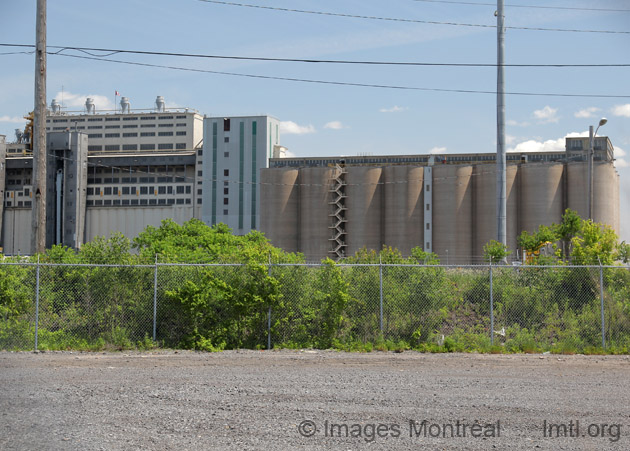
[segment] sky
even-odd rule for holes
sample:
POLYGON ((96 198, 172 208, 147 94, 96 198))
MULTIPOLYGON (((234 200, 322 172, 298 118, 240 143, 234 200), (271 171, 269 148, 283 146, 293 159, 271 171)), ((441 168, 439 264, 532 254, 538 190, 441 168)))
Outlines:
MULTIPOLYGON (((130 99, 131 108, 152 109, 157 95, 164 96, 167 107, 187 107, 209 116, 271 115, 283 122, 281 142, 294 157, 310 156, 496 152, 496 103, 497 57, 496 2, 489 0, 360 0, 242 0, 237 2, 201 0, 47 0, 47 41, 49 52, 47 68, 47 104, 56 99, 66 111, 82 111, 86 96, 94 98, 97 110, 113 109, 116 91, 130 99), (334 64, 172 56, 68 50, 60 47, 74 47, 237 57, 384 62, 433 63, 429 65, 334 64)), ((589 125, 596 125, 603 116, 609 120, 597 133, 609 137, 615 149, 620 180, 622 223, 621 238, 630 243, 630 100, 630 0, 510 0, 505 5, 505 64, 506 114, 506 142, 508 151, 563 150, 565 136, 587 135, 589 125)), ((34 58, 32 48, 0 46, 0 132, 13 142, 15 129, 24 127, 23 116, 34 108, 34 58)), ((0 0, 0 44, 35 44, 36 1, 0 0)))

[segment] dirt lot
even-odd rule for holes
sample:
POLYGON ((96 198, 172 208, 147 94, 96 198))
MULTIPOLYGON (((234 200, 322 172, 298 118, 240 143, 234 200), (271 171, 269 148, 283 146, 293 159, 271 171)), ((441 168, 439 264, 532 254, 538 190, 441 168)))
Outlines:
POLYGON ((234 351, 215 354, 165 351, 148 353, 0 353, 0 449, 38 450, 49 449, 113 450, 128 449, 438 449, 630 449, 630 356, 501 355, 390 353, 349 354, 330 351, 234 351))

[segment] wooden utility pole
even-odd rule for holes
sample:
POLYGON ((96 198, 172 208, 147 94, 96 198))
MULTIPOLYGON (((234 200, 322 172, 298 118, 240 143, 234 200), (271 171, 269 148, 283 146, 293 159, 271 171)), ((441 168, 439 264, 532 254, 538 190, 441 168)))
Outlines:
POLYGON ((46 150, 46 119, 47 115, 46 106, 46 0, 37 0, 36 40, 35 65, 35 100, 33 135, 33 169, 32 178, 34 199, 32 205, 32 221, 31 254, 42 253, 46 250, 46 150))

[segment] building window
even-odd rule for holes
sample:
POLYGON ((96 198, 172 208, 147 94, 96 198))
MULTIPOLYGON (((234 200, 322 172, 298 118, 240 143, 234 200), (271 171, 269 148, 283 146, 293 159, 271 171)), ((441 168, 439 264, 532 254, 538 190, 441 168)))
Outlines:
POLYGON ((138 146, 135 144, 124 144, 122 147, 123 150, 136 151, 138 146))
POLYGON ((172 150, 173 148, 173 144, 158 144, 158 149, 161 150, 172 150))
POLYGON ((426 230, 430 230, 430 223, 426 223, 426 230))
POLYGON ((155 145, 153 144, 141 144, 140 146, 140 150, 155 150, 155 145))
POLYGON ((106 124, 105 129, 120 129, 120 126, 118 125, 107 125, 106 124))
POLYGON ((123 121, 134 121, 138 119, 137 117, 125 117, 124 116, 123 121))
POLYGON ((229 203, 229 198, 224 198, 223 200, 223 204, 226 205, 230 204, 229 203))
POLYGON ((109 117, 104 120, 106 121, 120 121, 120 118, 118 117, 109 117))
POLYGON ((105 136, 105 138, 120 138, 120 133, 106 133, 105 136))
POLYGON ((161 137, 168 136, 173 136, 173 132, 172 131, 170 132, 158 132, 158 136, 163 136, 161 137))
POLYGON ((223 212, 224 215, 228 215, 229 214, 229 210, 228 209, 224 209, 223 212))
POLYGON ((203 171, 202 170, 198 170, 200 171, 197 171, 197 174, 200 178, 203 174, 203 171))
POLYGON ((427 192, 430 191, 430 185, 426 185, 426 190, 427 192))
POLYGON ((103 127, 99 125, 97 126, 88 126, 88 130, 91 129, 102 129, 103 127))
POLYGON ((224 131, 230 131, 230 119, 228 118, 224 118, 224 128, 223 126, 224 131))
POLYGON ((122 126, 124 127, 122 128, 138 128, 138 125, 136 124, 127 124, 122 126))
POLYGON ((229 137, 224 137, 224 143, 229 143, 229 137))
POLYGON ((154 124, 141 124, 141 128, 154 128, 157 126, 154 124))
POLYGON ((177 131, 176 134, 178 136, 186 136, 187 134, 187 132, 185 131, 177 131))
POLYGON ((140 136, 143 137, 153 137, 155 136, 155 132, 141 132, 140 136))
POLYGON ((176 201, 177 204, 179 205, 183 205, 184 203, 184 199, 178 198, 176 201))
POLYGON ((158 194, 166 194, 166 186, 159 186, 158 189, 158 194))
POLYGON ((186 143, 177 143, 176 145, 176 149, 181 149, 179 150, 186 149, 186 143))
POLYGON ((123 133, 123 137, 137 137, 138 135, 138 133, 123 133))
POLYGON ((224 176, 227 177, 229 176, 229 169, 224 169, 224 176))
POLYGON ((148 188, 145 186, 141 186, 140 189, 140 194, 144 195, 148 194, 148 188))
POLYGON ((202 189, 198 189, 197 191, 197 195, 202 195, 202 189))
POLYGON ((94 133, 92 134, 88 134, 88 137, 89 139, 102 138, 103 135, 100 133, 94 133))
POLYGON ((104 190, 104 195, 111 195, 112 193, 112 187, 105 187, 104 190))
POLYGON ((229 193, 229 188, 224 188, 224 195, 228 195, 229 193))
POLYGON ((185 188, 184 186, 177 186, 176 189, 177 194, 184 194, 185 188))
POLYGON ((116 151, 120 150, 120 146, 118 145, 106 145, 105 148, 106 151, 116 151))
POLYGON ((163 124, 158 124, 158 127, 162 128, 167 127, 173 127, 173 124, 171 123, 161 123, 163 124))
POLYGON ((224 152, 224 158, 229 158, 229 152, 224 152))
POLYGON ((430 209, 430 204, 426 204, 426 210, 429 211, 430 209))
POLYGON ((122 187, 122 194, 125 195, 129 195, 130 193, 130 187, 122 187))

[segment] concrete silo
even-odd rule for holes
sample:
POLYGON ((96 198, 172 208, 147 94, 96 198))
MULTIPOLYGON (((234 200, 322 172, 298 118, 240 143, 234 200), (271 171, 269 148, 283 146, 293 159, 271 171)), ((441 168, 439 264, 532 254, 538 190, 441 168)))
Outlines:
POLYGON ((571 162, 567 163, 567 207, 577 212, 584 219, 588 218, 588 204, 589 200, 588 195, 588 187, 589 183, 588 174, 588 163, 580 161, 578 162, 571 162))
POLYGON ((261 186, 261 204, 265 209, 265 214, 261 216, 261 230, 271 242, 275 246, 279 247, 288 252, 298 252, 298 244, 299 230, 298 223, 299 189, 298 180, 299 170, 291 168, 272 169, 262 169, 260 174, 261 186))
POLYGON ((521 231, 535 232, 540 225, 549 225, 560 222, 563 212, 563 180, 564 164, 548 162, 546 163, 531 163, 520 165, 520 209, 519 213, 520 223, 519 235, 521 231))
POLYGON ((347 217, 346 232, 347 242, 346 255, 352 255, 362 248, 379 250, 382 246, 382 229, 381 225, 382 217, 382 185, 380 185, 382 173, 382 168, 378 167, 358 166, 350 166, 346 168, 347 217))
POLYGON ((443 263, 456 264, 469 263, 472 252, 473 237, 471 232, 472 220, 472 190, 471 181, 473 166, 469 165, 435 165, 433 169, 433 223, 429 227, 433 227, 433 252, 437 254, 443 263))
MULTIPOLYGON (((490 241, 498 239, 496 210, 497 204, 496 189, 497 183, 496 166, 492 164, 475 165, 473 172, 472 184, 473 188, 473 213, 472 226, 473 240, 472 261, 477 264, 482 261, 484 245, 490 241)), ((510 256, 515 256, 518 222, 517 216, 518 212, 518 195, 515 184, 519 166, 513 164, 506 167, 506 213, 507 217, 506 230, 506 245, 514 253, 510 256)))
POLYGON ((384 181, 383 188, 383 244, 396 248, 405 256, 410 255, 412 247, 423 247, 423 196, 422 192, 424 168, 417 166, 388 166, 383 168, 383 177, 384 181))
POLYGON ((299 248, 308 261, 319 261, 329 256, 331 232, 329 228, 331 224, 330 211, 331 207, 329 203, 331 199, 330 186, 335 169, 324 167, 313 167, 311 168, 301 168, 299 178, 300 182, 299 231, 299 248))
POLYGON ((619 227, 616 213, 619 209, 618 182, 616 170, 612 162, 594 162, 593 169, 593 221, 606 224, 614 228, 619 234, 619 227))

